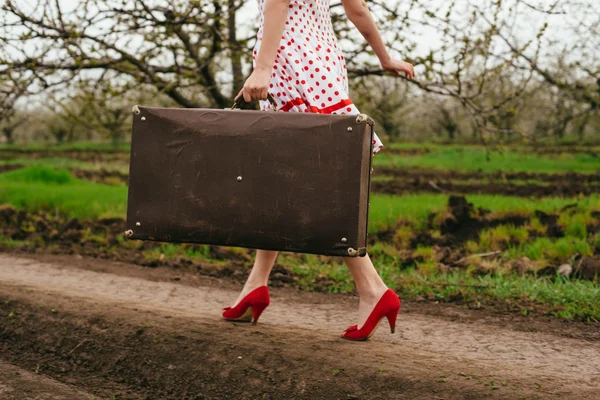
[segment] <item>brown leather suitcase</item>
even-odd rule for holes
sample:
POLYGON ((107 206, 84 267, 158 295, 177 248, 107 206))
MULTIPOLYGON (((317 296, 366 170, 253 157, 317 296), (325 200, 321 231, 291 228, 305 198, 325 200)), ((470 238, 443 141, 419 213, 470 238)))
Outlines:
POLYGON ((133 117, 126 226, 125 237, 134 239, 181 243, 194 243, 339 256, 365 256, 367 249, 367 233, 374 122, 368 115, 341 115, 230 109, 195 109, 134 106, 133 117))

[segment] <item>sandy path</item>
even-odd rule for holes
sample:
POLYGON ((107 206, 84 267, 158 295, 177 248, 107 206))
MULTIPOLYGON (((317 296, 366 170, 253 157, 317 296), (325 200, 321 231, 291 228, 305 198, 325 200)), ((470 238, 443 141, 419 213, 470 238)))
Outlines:
MULTIPOLYGON (((372 346, 379 356, 397 360, 404 370, 413 370, 415 376, 426 370, 431 370, 430 380, 441 374, 469 374, 492 377, 497 382, 508 382, 508 386, 512 385, 512 395, 519 393, 526 395, 557 398, 593 399, 600 389, 600 343, 573 339, 537 332, 521 332, 494 325, 456 322, 424 315, 402 313, 401 309, 395 335, 391 334, 384 323, 369 342, 359 344, 350 342, 343 344, 349 348, 375 342, 372 346)), ((26 287, 50 293, 115 304, 121 307, 151 310, 158 312, 177 312, 181 315, 208 320, 219 320, 221 309, 236 297, 237 293, 233 290, 203 282, 193 286, 154 277, 147 269, 132 265, 115 263, 93 271, 81 266, 49 264, 19 256, 0 254, 0 281, 2 285, 26 287)), ((311 295, 283 289, 271 291, 271 305, 262 316, 259 323, 264 328, 282 332, 297 331, 326 340, 335 340, 341 331, 353 322, 358 300, 344 296, 311 295)), ((489 393, 501 398, 500 389, 489 393)))

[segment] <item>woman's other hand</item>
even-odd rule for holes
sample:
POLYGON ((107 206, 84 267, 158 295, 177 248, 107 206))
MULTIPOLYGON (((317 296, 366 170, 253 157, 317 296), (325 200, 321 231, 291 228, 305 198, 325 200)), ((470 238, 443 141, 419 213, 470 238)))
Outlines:
POLYGON ((414 69, 412 64, 401 60, 390 59, 386 62, 382 62, 381 64, 384 70, 390 71, 396 76, 400 75, 400 72, 404 72, 406 78, 413 79, 414 77, 414 69))
POLYGON ((270 83, 271 71, 265 68, 256 68, 251 74, 240 91, 235 98, 236 99, 242 94, 245 101, 248 102, 252 101, 265 100, 267 99, 268 89, 270 83))

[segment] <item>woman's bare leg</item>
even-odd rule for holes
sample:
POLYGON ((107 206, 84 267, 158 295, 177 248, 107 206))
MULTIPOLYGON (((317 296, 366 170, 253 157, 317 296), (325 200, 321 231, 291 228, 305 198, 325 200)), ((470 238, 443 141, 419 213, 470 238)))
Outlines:
POLYGON ((357 328, 360 329, 379 300, 388 288, 383 281, 374 267, 368 254, 363 257, 342 257, 352 276, 356 285, 360 300, 359 303, 359 313, 358 317, 357 328))
POLYGON ((256 257, 252 269, 242 290, 232 307, 235 307, 248 293, 257 288, 264 285, 267 285, 268 279, 273 266, 279 252, 277 251, 257 249, 256 252, 256 257))
MULTIPOLYGON (((358 320, 357 324, 360 329, 379 300, 387 289, 387 287, 377 272, 368 254, 363 257, 342 257, 350 272, 354 280, 360 299, 358 320)), ((267 284, 270 273, 279 252, 277 251, 257 249, 254 265, 244 286, 238 297, 232 307, 234 307, 251 291, 259 287, 267 284)))

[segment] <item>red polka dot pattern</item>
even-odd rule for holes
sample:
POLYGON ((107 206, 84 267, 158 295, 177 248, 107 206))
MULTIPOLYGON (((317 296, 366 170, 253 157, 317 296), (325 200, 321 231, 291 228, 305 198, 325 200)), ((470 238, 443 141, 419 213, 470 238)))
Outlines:
MULTIPOLYGON (((337 44, 337 39, 332 27, 330 11, 330 0, 291 0, 284 29, 273 67, 269 92, 275 101, 277 109, 290 112, 307 112, 331 114, 346 114, 355 115, 360 113, 349 97, 347 73, 344 56, 337 44), (292 80, 292 76, 298 78, 292 80)), ((253 50, 253 65, 255 65, 259 53, 263 35, 264 12, 265 0, 257 0, 259 8, 260 21, 256 44, 253 50)), ((383 144, 375 132, 373 143, 373 156, 383 148, 383 144)), ((272 110, 271 102, 260 100, 261 110, 272 110)))

